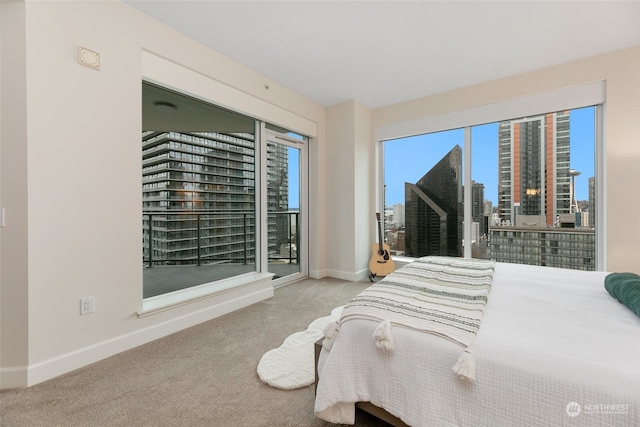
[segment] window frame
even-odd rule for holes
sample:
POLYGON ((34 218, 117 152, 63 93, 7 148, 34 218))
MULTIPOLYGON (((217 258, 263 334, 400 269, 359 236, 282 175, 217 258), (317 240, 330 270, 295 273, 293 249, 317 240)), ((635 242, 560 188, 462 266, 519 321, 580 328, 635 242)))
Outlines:
MULTIPOLYGON (((262 144, 265 126, 274 126, 307 137, 306 144, 318 137, 318 123, 290 110, 214 79, 209 76, 147 51, 142 50, 142 69, 140 81, 159 86, 253 119, 256 125, 256 148, 262 151, 262 144)), ((145 317, 218 295, 227 294, 231 291, 243 292, 242 288, 246 288, 246 292, 252 292, 268 283, 273 289, 272 274, 267 272, 266 253, 262 250, 262 240, 256 247, 256 268, 253 272, 148 298, 143 298, 141 289, 140 309, 136 312, 138 317, 145 317)), ((266 157, 261 152, 258 156, 259 162, 256 166, 256 209, 263 210, 262 205, 266 206, 266 180, 261 175, 266 172, 266 157)), ((256 223, 256 236, 264 236, 267 230, 256 223)), ((308 235, 307 218, 301 233, 308 235)), ((308 261, 306 261, 304 274, 308 275, 308 261)), ((307 180, 305 192, 309 191, 307 180)), ((311 153, 307 147, 307 156, 311 153)), ((308 256, 308 249, 304 256, 308 256)))
MULTIPOLYGON (((375 204, 377 210, 384 210, 384 142, 396 139, 456 129, 464 129, 463 165, 464 213, 463 240, 469 241, 472 233, 471 216, 472 201, 471 190, 471 153, 472 147, 471 130, 473 126, 543 114, 550 112, 576 109, 591 106, 595 107, 595 143, 594 152, 595 158, 594 167, 596 202, 596 271, 607 271, 607 265, 606 240, 607 242, 606 217, 606 156, 604 132, 605 126, 604 120, 606 108, 606 81, 593 82, 464 109, 381 126, 375 129, 375 171, 376 175, 375 204)), ((471 245, 465 245, 463 255, 466 259, 471 257, 471 245)), ((409 262, 414 258, 398 257, 399 261, 409 262)))

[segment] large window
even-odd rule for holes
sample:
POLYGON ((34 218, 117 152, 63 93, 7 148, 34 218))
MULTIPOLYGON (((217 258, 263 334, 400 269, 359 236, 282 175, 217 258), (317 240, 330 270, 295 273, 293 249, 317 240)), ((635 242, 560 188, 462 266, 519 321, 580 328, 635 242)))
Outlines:
MULTIPOLYGON (((299 179, 306 156, 306 138, 278 143, 267 143, 265 124, 188 96, 143 81, 142 178, 142 192, 143 298, 149 298, 254 272, 272 272, 279 283, 304 275, 301 247, 305 240, 300 228, 305 218, 299 202, 305 184, 299 179), (298 143, 298 148, 288 147, 294 143, 298 143), (293 190, 287 183, 297 184, 293 190)), ((271 139, 276 138, 277 131, 270 131, 271 139)))
POLYGON ((142 179, 143 211, 143 297, 147 298, 256 270, 256 176, 256 126, 253 120, 151 84, 143 83, 142 179))
POLYGON ((597 204, 595 155, 596 139, 596 106, 509 119, 457 129, 384 141, 384 177, 386 218, 385 237, 394 254, 415 257, 431 255, 468 256, 506 262, 549 266, 586 270, 596 270, 596 208, 597 204))
POLYGON ((395 253, 413 257, 418 257, 436 253, 451 256, 462 256, 463 188, 463 171, 462 167, 464 138, 462 129, 457 129, 395 140, 385 142, 385 211, 389 212, 385 217, 385 239, 395 253))

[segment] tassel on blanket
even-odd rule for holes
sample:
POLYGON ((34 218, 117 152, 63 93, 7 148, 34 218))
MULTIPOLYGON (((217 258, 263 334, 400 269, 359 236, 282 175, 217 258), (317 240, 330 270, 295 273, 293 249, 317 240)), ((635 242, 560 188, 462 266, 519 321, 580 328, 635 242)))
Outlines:
POLYGON ((328 324, 323 330, 325 338, 323 341, 323 347, 327 350, 331 350, 334 341, 339 329, 339 325, 337 321, 335 321, 328 324))
POLYGON ((460 377, 464 378, 470 381, 475 381, 475 359, 471 353, 469 348, 467 348, 460 357, 457 362, 452 368, 460 377))
POLYGON ((381 349, 390 351, 394 349, 394 344, 393 337, 391 331, 391 322, 388 320, 383 320, 374 331, 373 336, 376 340, 376 346, 381 349))

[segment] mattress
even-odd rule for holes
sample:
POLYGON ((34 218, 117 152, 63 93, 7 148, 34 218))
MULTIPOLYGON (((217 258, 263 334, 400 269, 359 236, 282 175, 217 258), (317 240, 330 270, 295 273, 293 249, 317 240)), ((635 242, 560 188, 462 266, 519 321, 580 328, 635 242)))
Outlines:
POLYGON ((354 402, 370 402, 412 426, 467 426, 538 425, 623 426, 640 425, 640 318, 608 294, 604 287, 605 272, 589 272, 546 267, 496 263, 492 286, 480 328, 472 346, 476 364, 475 382, 462 379, 451 370, 460 355, 460 345, 437 336, 400 327, 394 327, 395 350, 388 352, 377 347, 372 336, 378 322, 364 319, 348 320, 342 324, 330 350, 323 349, 319 361, 315 412, 318 417, 333 423, 354 424, 354 402))

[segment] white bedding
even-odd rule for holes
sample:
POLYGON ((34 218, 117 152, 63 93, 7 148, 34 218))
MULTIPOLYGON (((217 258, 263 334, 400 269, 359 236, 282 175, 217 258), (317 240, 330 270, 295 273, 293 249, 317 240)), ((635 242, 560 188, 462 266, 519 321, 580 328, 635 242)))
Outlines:
POLYGON ((450 369, 459 356, 459 346, 439 337, 398 327, 394 329, 395 349, 388 353, 376 347, 372 334, 378 322, 366 320, 351 320, 343 323, 330 351, 323 350, 320 357, 315 411, 317 416, 333 423, 354 424, 354 403, 360 401, 371 402, 413 426, 514 426, 553 425, 640 426, 640 318, 608 294, 604 287, 605 272, 585 272, 565 269, 496 263, 494 280, 481 326, 473 345, 476 364, 476 381, 463 381, 450 369))

